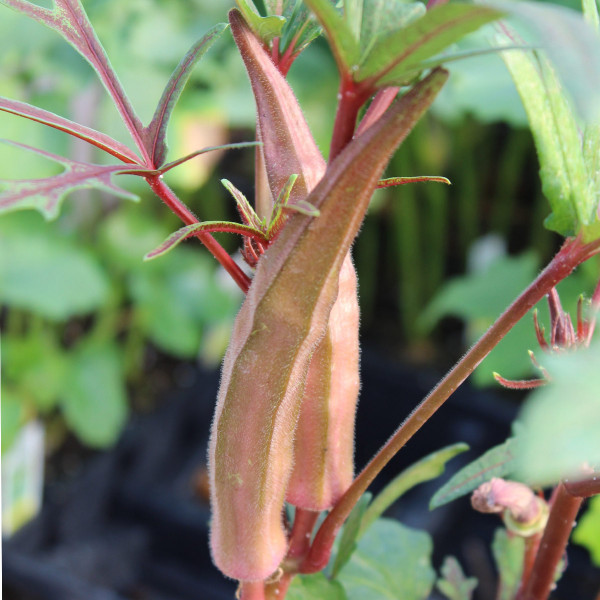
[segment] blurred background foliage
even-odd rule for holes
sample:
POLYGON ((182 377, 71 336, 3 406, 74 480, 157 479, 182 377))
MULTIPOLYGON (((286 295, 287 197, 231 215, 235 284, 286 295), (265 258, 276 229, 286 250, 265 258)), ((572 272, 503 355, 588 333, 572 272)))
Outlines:
MULTIPOLYGON (((0 218, 0 290, 2 341, 2 448, 8 447, 22 423, 38 415, 47 421, 50 447, 59 447, 70 429, 83 444, 98 448, 115 442, 132 405, 137 411, 152 407, 166 387, 178 384, 174 359, 218 365, 242 296, 195 241, 150 264, 141 257, 180 225, 141 182, 132 178, 125 185, 142 198, 139 206, 92 191, 73 193, 58 220, 46 224, 38 214, 22 212, 0 218), (152 376, 157 369, 168 376, 152 376)), ((388 175, 444 175, 454 185, 422 184, 378 191, 354 251, 360 282, 364 339, 401 359, 446 369, 491 323, 557 249, 561 239, 541 226, 550 209, 540 191, 537 160, 521 103, 501 59, 490 55, 452 64, 450 81, 434 106, 393 159, 388 175)), ((85 7, 142 121, 148 122, 170 73, 192 43, 216 23, 224 20, 232 1, 170 0, 87 0, 85 7)), ((0 94, 42 107, 128 142, 116 112, 87 64, 54 33, 9 9, 0 8, 0 94)), ((170 160, 206 146, 253 139, 255 108, 244 69, 229 35, 225 35, 197 66, 176 110, 169 131, 170 160)), ((224 176, 252 198, 253 151, 209 154, 169 173, 166 180, 201 219, 236 218, 233 204, 218 182, 224 176)), ((321 149, 328 148, 337 91, 336 69, 323 40, 318 40, 295 62, 289 76, 321 149)), ((80 160, 103 161, 89 145, 37 124, 0 112, 0 136, 80 160)), ((525 318, 476 371, 474 381, 487 386, 494 370, 509 378, 526 377, 532 368, 526 351, 536 346, 532 321, 525 318)), ((36 178, 56 173, 57 165, 0 143, 0 179, 36 178)), ((578 295, 592 290, 598 262, 584 267, 560 287, 565 308, 573 312, 578 295)), ((239 241, 230 236, 218 238, 234 253, 239 241)), ((482 46, 473 37, 464 46, 482 46)), ((575 0, 563 3, 579 10, 575 0)), ((541 322, 548 321, 542 306, 541 322)))

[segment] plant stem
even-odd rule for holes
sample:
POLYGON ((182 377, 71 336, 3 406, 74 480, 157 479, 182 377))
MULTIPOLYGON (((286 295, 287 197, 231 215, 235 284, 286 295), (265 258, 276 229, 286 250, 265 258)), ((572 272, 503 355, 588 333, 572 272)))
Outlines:
POLYGON ((532 536, 525 539, 525 553, 523 563, 523 568, 521 576, 521 582, 517 596, 524 590, 529 580, 531 574, 542 536, 542 531, 532 536))
POLYGON ((265 600, 265 584, 261 581, 256 582, 241 582, 238 592, 239 594, 239 600, 265 600))
POLYGON ((547 524, 542 537, 530 577, 523 593, 518 595, 518 600, 543 600, 547 599, 553 587, 558 566, 563 556, 578 512, 584 499, 570 495, 561 482, 554 495, 547 524))
POLYGON ((569 238, 545 269, 507 309, 478 341, 438 384, 432 391, 413 411, 384 446, 356 478, 351 486, 325 519, 316 535, 310 551, 301 568, 301 572, 306 573, 318 572, 326 566, 337 533, 355 505, 376 476, 391 459, 443 404, 517 322, 559 282, 569 275, 576 266, 600 250, 600 239, 588 244, 583 244, 580 238, 569 238))
MULTIPOLYGON (((245 294, 250 286, 250 279, 225 250, 213 237, 210 233, 202 232, 197 232, 195 235, 206 247, 231 276, 245 294)), ((151 188, 158 197, 187 225, 198 223, 198 220, 188 207, 184 205, 174 193, 159 176, 153 176, 146 179, 151 188)))
POLYGON ((350 76, 342 76, 338 97, 339 99, 333 131, 328 162, 331 163, 333 160, 351 140, 354 134, 358 112, 370 94, 358 89, 356 85, 350 76))

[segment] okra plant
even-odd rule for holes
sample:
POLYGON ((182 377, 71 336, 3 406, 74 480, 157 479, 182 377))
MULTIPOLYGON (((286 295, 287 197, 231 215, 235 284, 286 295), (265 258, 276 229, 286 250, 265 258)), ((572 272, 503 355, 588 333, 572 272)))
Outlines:
MULTIPOLYGON (((586 61, 590 84, 600 78, 600 42, 597 36, 597 11, 593 0, 584 0, 584 11, 591 26, 567 10, 523 3, 399 2, 391 0, 265 0, 260 13, 250 0, 241 0, 229 14, 229 25, 217 25, 191 48, 169 79, 151 122, 146 126, 139 120, 79 0, 54 0, 50 9, 25 0, 0 0, 5 5, 55 30, 85 58, 96 71, 131 135, 135 150, 102 133, 22 102, 0 97, 0 110, 61 130, 106 152, 114 162, 100 165, 65 158, 16 142, 8 142, 61 163, 64 172, 41 180, 3 181, 0 212, 34 208, 53 219, 66 195, 76 189, 95 187, 126 197, 131 195, 111 181, 115 175, 137 175, 186 225, 145 256, 155 260, 187 238, 198 237, 246 294, 225 356, 209 446, 209 467, 212 513, 210 543, 214 563, 228 577, 238 580, 241 600, 284 598, 428 598, 434 584, 449 598, 470 598, 474 587, 453 557, 446 560, 439 579, 429 564, 430 543, 425 535, 379 519, 386 508, 410 487, 439 475, 447 461, 466 448, 462 443, 439 451, 402 472, 372 503, 367 488, 384 466, 443 404, 512 327, 547 295, 552 310, 548 342, 538 321, 535 325, 542 350, 557 355, 583 348, 577 355, 552 357, 547 364, 531 356, 543 375, 532 382, 511 382, 497 374, 498 381, 509 387, 547 387, 528 405, 511 438, 459 472, 432 499, 433 508, 472 491, 474 509, 501 514, 506 526, 494 544, 497 557, 518 553, 518 573, 501 571, 498 598, 547 599, 557 575, 572 524, 584 497, 600 492, 596 473, 600 465, 598 389, 588 364, 598 357, 598 348, 590 349, 600 288, 579 306, 576 327, 561 307, 554 287, 582 263, 600 252, 600 132, 589 113, 582 122, 568 103, 548 56, 568 52, 561 40, 577 41, 576 61, 586 61), (475 53, 500 52, 514 79, 528 113, 539 154, 542 180, 552 211, 545 225, 566 238, 558 254, 406 419, 380 451, 357 476, 353 470, 354 422, 359 391, 359 364, 357 279, 350 252, 375 189, 397 185, 450 183, 442 176, 406 174, 383 178, 389 159, 434 100, 450 74, 442 65, 472 54, 454 50, 456 42, 486 25, 491 44, 475 53), (172 111, 197 60, 229 28, 249 77, 257 108, 256 139, 236 146, 255 146, 255 191, 253 203, 228 181, 222 181, 237 205, 241 222, 199 221, 162 179, 165 173, 204 151, 167 161, 166 130, 172 111), (296 57, 319 35, 325 36, 339 70, 338 102, 327 161, 318 148, 286 76, 296 57), (568 395, 573 371, 588 382, 575 393, 584 400, 570 411, 587 414, 594 423, 576 449, 559 452, 560 460, 538 461, 548 437, 539 411, 556 411, 554 397, 568 395), (211 235, 216 231, 242 235, 241 254, 253 275, 248 275, 211 235), (513 15, 538 34, 532 45, 503 20, 513 15), (549 502, 531 490, 556 485, 549 502), (371 551, 374 565, 366 567, 360 555, 371 551), (395 565, 393 551, 404 553, 395 565)), ((565 444, 581 434, 576 418, 565 436, 565 444)))

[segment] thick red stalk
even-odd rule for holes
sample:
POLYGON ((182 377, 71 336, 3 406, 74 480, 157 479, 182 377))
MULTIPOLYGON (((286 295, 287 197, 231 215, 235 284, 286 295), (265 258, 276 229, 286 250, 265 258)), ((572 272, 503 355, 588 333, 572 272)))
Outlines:
POLYGON ((563 484, 559 484, 552 501, 549 518, 540 543, 531 574, 523 592, 517 596, 518 600, 546 600, 553 589, 556 572, 564 553, 575 522, 576 517, 583 500, 568 493, 563 484))
MULTIPOLYGON (((225 250, 213 237, 210 233, 202 232, 197 232, 196 236, 205 246, 231 276, 245 294, 250 286, 250 279, 225 250)), ((198 220, 189 208, 183 204, 159 176, 153 176, 146 179, 151 188, 160 199, 187 225, 198 223, 198 220)))
POLYGON ((358 112, 371 94, 359 89, 350 76, 342 76, 338 98, 339 98, 329 156, 330 163, 344 148, 351 140, 354 134, 358 112))
POLYGON ((571 238, 566 240, 561 249, 544 270, 507 309, 479 340, 449 372, 432 391, 413 411, 385 445, 358 476, 348 490, 327 517, 319 529, 309 553, 301 568, 301 572, 306 573, 318 572, 327 565, 335 537, 354 506, 380 471, 444 403, 518 321, 559 282, 569 275, 575 267, 600 250, 600 240, 584 245, 580 238, 571 238))

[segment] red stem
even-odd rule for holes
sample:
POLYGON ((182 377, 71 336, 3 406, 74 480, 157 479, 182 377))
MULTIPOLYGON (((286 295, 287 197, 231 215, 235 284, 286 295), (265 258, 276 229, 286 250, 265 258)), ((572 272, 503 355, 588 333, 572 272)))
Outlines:
POLYGON ((523 593, 518 595, 518 600, 546 600, 552 590, 558 565, 564 554, 578 512, 584 499, 572 496, 566 490, 563 484, 559 484, 553 499, 547 524, 542 537, 530 577, 523 593))
POLYGON ((530 578, 535 560, 539 547, 542 536, 542 532, 538 533, 525 539, 525 554, 523 562, 523 569, 521 577, 521 582, 517 596, 524 590, 530 578))
MULTIPOLYGON (((248 291, 251 281, 249 277, 244 273, 240 267, 217 241, 213 237, 210 233, 202 232, 197 232, 195 235, 206 247, 231 276, 245 294, 248 291)), ((164 182, 159 176, 146 177, 146 179, 151 188, 160 199, 187 225, 198 223, 198 220, 188 207, 184 205, 174 193, 164 182)))
POLYGON ((432 391, 413 411, 384 446, 356 478, 351 486, 325 519, 316 535, 310 551, 300 570, 304 573, 312 573, 320 571, 327 565, 336 535, 354 506, 379 472, 443 404, 517 322, 559 282, 571 273, 576 266, 600 250, 600 240, 584 245, 579 238, 571 238, 566 240, 559 252, 537 278, 507 309, 479 340, 449 372, 432 391))
POLYGON ((265 591, 265 586, 264 582, 260 581, 258 582, 241 582, 239 589, 239 600, 266 600, 265 591))
POLYGON ((371 93, 358 88, 350 76, 342 76, 339 93, 339 99, 330 149, 329 158, 329 164, 336 157, 351 140, 354 134, 358 112, 371 93))
POLYGON ((596 471, 594 475, 591 475, 585 479, 577 481, 563 481, 566 491, 573 496, 585 498, 600 494, 600 472, 596 471))

